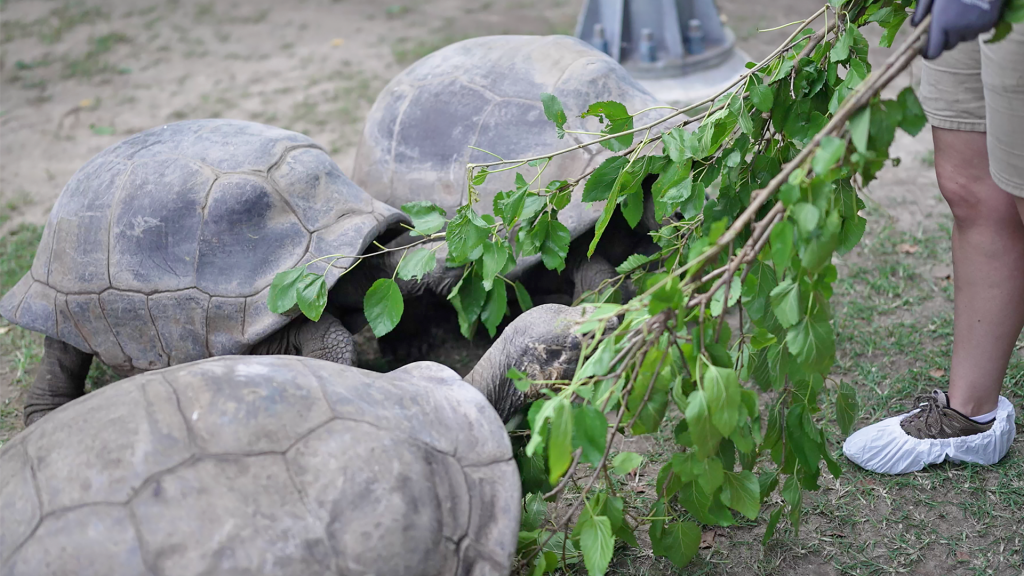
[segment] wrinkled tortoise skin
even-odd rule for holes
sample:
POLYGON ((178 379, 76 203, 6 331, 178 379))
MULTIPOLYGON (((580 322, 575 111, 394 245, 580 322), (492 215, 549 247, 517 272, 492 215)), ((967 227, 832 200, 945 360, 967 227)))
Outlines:
MULTIPOLYGON (((156 369, 218 355, 240 354, 290 321, 294 316, 271 314, 267 306, 268 287, 276 273, 320 256, 337 253, 359 255, 378 234, 406 218, 402 213, 371 198, 344 175, 323 149, 305 135, 261 124, 230 120, 191 120, 147 130, 101 152, 78 171, 62 191, 46 225, 31 271, 0 300, 0 314, 18 326, 59 339, 97 357, 123 374, 156 369)), ((328 277, 331 287, 351 259, 337 260, 328 277)))
POLYGON ((314 359, 280 356, 238 357, 216 358, 151 372, 115 383, 62 407, 0 448, 0 573, 9 576, 84 576, 315 575, 375 576, 508 575, 515 549, 520 515, 520 485, 509 439, 499 417, 483 396, 447 367, 422 361, 384 375, 314 359))
MULTIPOLYGON (((510 160, 544 154, 594 139, 590 136, 569 134, 559 141, 554 125, 545 118, 540 94, 549 92, 560 98, 569 120, 566 128, 596 132, 603 128, 595 118, 578 118, 594 102, 613 100, 624 104, 631 113, 663 104, 641 86, 616 61, 579 39, 567 36, 504 36, 479 37, 452 44, 418 61, 396 77, 382 90, 368 116, 356 158, 353 180, 375 198, 397 207, 407 202, 426 200, 444 207, 450 214, 467 200, 466 164, 489 162, 496 158, 467 146, 472 145, 510 160)), ((555 157, 543 172, 543 182, 578 177, 611 155, 607 149, 597 145, 555 157)), ((604 203, 583 204, 581 183, 574 192, 574 202, 559 213, 559 220, 570 229, 573 239, 594 226, 604 203)), ((481 201, 474 207, 480 213, 492 213, 493 198, 498 191, 514 189, 515 169, 490 175, 482 186, 477 186, 481 201)), ((635 121, 638 127, 666 114, 665 110, 653 110, 640 115, 635 121)), ((525 167, 519 169, 529 181, 537 169, 525 167)))

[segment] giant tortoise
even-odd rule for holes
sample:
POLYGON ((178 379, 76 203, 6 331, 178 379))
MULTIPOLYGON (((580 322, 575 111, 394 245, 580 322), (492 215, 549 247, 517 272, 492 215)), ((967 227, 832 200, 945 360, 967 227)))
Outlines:
MULTIPOLYGON (((394 252, 366 259, 339 283, 338 278, 372 242, 383 243, 399 234, 409 219, 401 212, 370 197, 343 174, 322 148, 305 135, 265 125, 231 120, 192 120, 149 129, 101 152, 77 171, 62 192, 51 213, 30 272, 0 300, 0 314, 16 325, 46 334, 44 359, 26 400, 25 423, 31 423, 50 410, 82 394, 93 355, 122 375, 171 366, 212 356, 235 354, 294 354, 353 364, 354 352, 350 332, 358 328, 363 295, 376 278, 391 277, 401 254, 394 252), (315 324, 293 312, 279 316, 268 309, 268 290, 276 273, 333 253, 349 257, 315 264, 309 271, 327 271, 330 310, 315 324)), ((460 275, 441 266, 418 283, 403 283, 406 292, 447 291, 460 275)))
POLYGON ((317 359, 282 356, 241 356, 219 357, 145 373, 116 383, 63 406, 4 445, 0 455, 0 572, 6 576, 99 576, 312 575, 441 576, 493 574, 507 576, 515 549, 520 516, 520 481, 500 412, 516 410, 525 398, 505 376, 513 365, 537 379, 570 375, 579 354, 579 339, 571 330, 582 309, 551 305, 536 307, 512 323, 465 380, 441 364, 419 361, 384 375, 317 359))
MULTIPOLYGON (((567 36, 502 36, 478 37, 452 44, 423 58, 392 79, 378 97, 368 116, 356 156, 353 180, 375 198, 396 207, 412 201, 429 200, 451 213, 468 199, 466 164, 495 161, 485 150, 508 160, 540 156, 594 139, 593 135, 569 133, 560 141, 553 124, 545 117, 540 94, 549 92, 559 98, 569 119, 565 129, 595 133, 603 128, 594 117, 578 117, 593 103, 612 100, 624 104, 630 113, 645 111, 634 119, 637 127, 667 115, 667 107, 640 85, 616 61, 581 40, 567 36)), ((613 267, 634 252, 656 225, 651 208, 635 234, 618 214, 605 235, 616 240, 603 242, 598 253, 588 260, 585 252, 604 203, 583 203, 583 182, 573 191, 573 201, 559 213, 559 220, 568 227, 573 241, 567 264, 576 298, 614 274, 613 267)), ((596 144, 554 158, 544 169, 541 182, 577 179, 613 154, 596 144)), ((493 213, 492 202, 498 191, 515 189, 515 169, 491 174, 476 188, 480 195, 477 212, 493 213)), ((510 277, 517 277, 540 257, 525 258, 510 277)), ((519 169, 530 179, 537 168, 525 166, 519 169)))

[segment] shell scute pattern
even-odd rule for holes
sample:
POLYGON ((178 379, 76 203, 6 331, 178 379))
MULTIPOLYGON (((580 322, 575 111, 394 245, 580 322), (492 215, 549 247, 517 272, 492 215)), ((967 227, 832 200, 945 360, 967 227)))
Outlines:
MULTIPOLYGON (((373 196, 396 206, 415 200, 431 200, 451 212, 466 199, 465 164, 493 161, 494 157, 467 146, 485 149, 507 159, 531 156, 562 149, 593 137, 570 134, 560 141, 543 111, 539 96, 546 91, 559 97, 570 119, 569 126, 576 130, 599 131, 602 127, 595 118, 580 119, 577 115, 597 100, 615 100, 624 103, 631 112, 661 104, 614 61, 578 39, 565 36, 495 36, 467 40, 449 46, 420 60, 389 83, 371 110, 357 154, 355 181, 373 196), (456 127, 450 126, 451 118, 458 118, 456 127), (440 127, 441 118, 450 123, 440 127)), ((544 178, 567 179, 576 177, 606 158, 611 153, 598 148, 578 150, 555 158, 545 171, 544 178)), ((477 187, 482 196, 477 210, 490 213, 493 194, 514 187, 515 170, 489 175, 485 184, 477 187)), ((572 220, 582 222, 582 228, 569 227, 576 236, 594 223, 601 206, 584 206, 577 201, 565 211, 576 213, 572 220)), ((652 120, 664 111, 649 111, 636 118, 638 124, 652 120)))
MULTIPOLYGON (((153 369, 219 354, 240 354, 293 319, 293 315, 270 314, 265 298, 275 273, 319 256, 337 253, 358 256, 376 236, 408 219, 400 212, 368 196, 342 173, 322 149, 305 135, 255 123, 230 120, 197 120, 174 123, 143 132, 107 149, 85 164, 69 181, 50 215, 31 271, 0 300, 0 315, 23 327, 67 342, 122 372, 153 369)), ((352 259, 336 261, 327 281, 331 287, 352 259)))
POLYGON ((268 356, 216 358, 148 373, 115 383, 61 408, 0 449, 0 507, 6 520, 0 527, 0 571, 11 576, 66 573, 95 566, 103 574, 161 574, 189 576, 212 573, 283 574, 507 574, 514 554, 519 514, 519 482, 509 440, 495 411, 482 412, 488 401, 448 368, 421 363, 401 372, 383 375, 313 359, 268 356), (390 427, 390 414, 435 428, 432 434, 390 427), (451 409, 426 420, 416 413, 432 408, 451 409), (358 418, 349 418, 344 408, 350 405, 360 398, 358 418), (442 437, 453 454, 434 448, 442 437))

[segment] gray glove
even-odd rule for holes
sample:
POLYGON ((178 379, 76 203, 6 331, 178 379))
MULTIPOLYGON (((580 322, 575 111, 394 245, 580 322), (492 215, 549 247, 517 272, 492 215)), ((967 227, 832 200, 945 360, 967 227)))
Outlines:
POLYGON ((932 19, 928 33, 928 43, 922 52, 925 59, 935 59, 944 51, 952 48, 960 42, 977 38, 980 34, 993 28, 997 23, 1001 14, 1004 0, 919 0, 916 11, 911 22, 916 28, 930 11, 932 19))

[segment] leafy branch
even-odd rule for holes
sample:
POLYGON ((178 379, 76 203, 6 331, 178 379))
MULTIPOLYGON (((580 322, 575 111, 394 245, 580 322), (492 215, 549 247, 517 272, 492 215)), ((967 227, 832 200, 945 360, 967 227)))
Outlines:
MULTIPOLYGON (((837 271, 831 259, 854 249, 866 230, 859 193, 886 165, 899 163, 888 153, 898 128, 915 136, 927 122, 912 88, 886 100, 880 94, 916 57, 928 31, 927 19, 874 71, 860 27, 875 23, 883 28, 881 44, 889 47, 906 22, 912 0, 834 0, 797 24, 788 39, 719 94, 637 127, 634 119, 652 109, 630 113, 622 103, 603 101, 573 113, 597 119, 604 126, 597 138, 547 154, 509 161, 490 151, 495 161, 467 165, 468 201, 449 220, 442 209, 424 202, 404 206, 423 242, 444 238, 448 266, 462 269, 462 279, 448 295, 467 337, 482 323, 492 335, 507 312, 511 286, 522 309, 531 307, 530 295, 512 274, 519 261, 536 256, 549 270, 563 271, 572 236, 558 217, 582 182, 582 202, 605 202, 589 250, 592 255, 616 212, 635 228, 650 200, 661 229, 651 232, 655 253, 633 254, 616 267, 617 276, 583 299, 595 308, 580 324, 582 351, 572 380, 560 382, 530 382, 513 369, 515 385, 540 399, 529 405, 522 428, 513 432, 525 496, 518 562, 522 572, 541 576, 582 560, 590 574, 605 574, 618 542, 637 547, 635 531, 647 529, 654 553, 682 567, 697 553, 702 525, 731 525, 740 517, 755 521, 776 492, 783 503, 769 513, 764 541, 770 540, 784 516, 794 531, 799 531, 804 490, 817 490, 822 461, 831 475, 839 476, 826 429, 833 421, 845 435, 856 420, 859 406, 853 386, 827 380, 836 354, 830 300, 837 271), (681 416, 672 432, 675 449, 657 475, 655 504, 646 507, 616 488, 616 478, 642 465, 638 454, 613 452, 615 436, 658 432, 672 405, 681 416), (551 159, 596 144, 614 153, 595 169, 568 180, 542 181, 551 159), (497 193, 488 215, 473 207, 489 174, 525 168, 530 177, 517 171, 514 188, 497 193), (549 501, 560 502, 572 486, 575 500, 562 514, 548 518, 549 501), (638 294, 625 303, 616 287, 628 281, 638 294), (809 27, 824 16, 825 24, 816 32, 809 27)), ((403 306, 393 278, 377 280, 363 306, 376 334, 397 322, 403 306)), ((404 253, 394 275, 415 278, 414 272, 433 270, 434 251, 422 246, 404 253)), ((569 116, 555 95, 543 94, 540 101, 557 134, 589 132, 566 130, 569 116)), ((996 35, 1024 17, 1024 0, 1011 0, 996 35)), ((304 313, 301 285, 296 283, 296 301, 304 313)), ((315 312, 318 291, 305 304, 315 312)))

